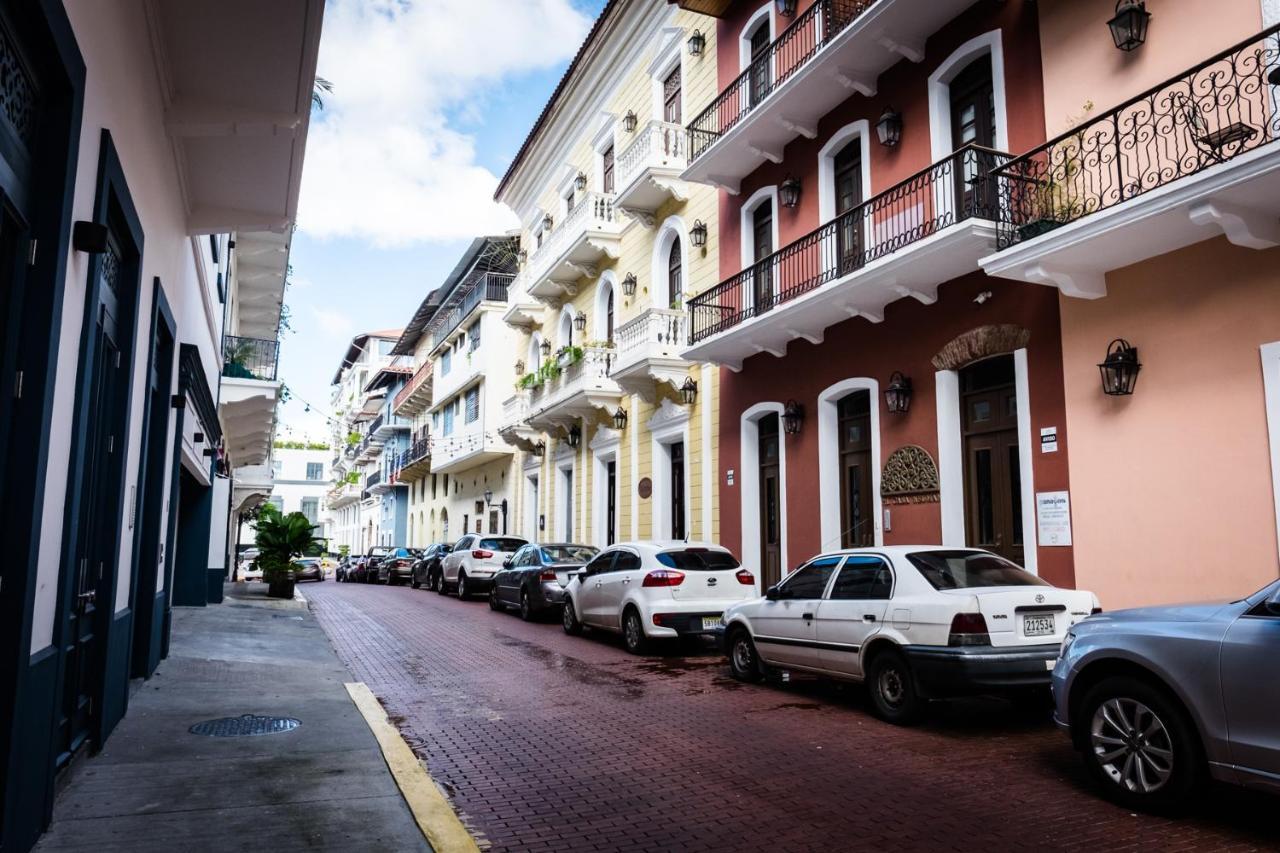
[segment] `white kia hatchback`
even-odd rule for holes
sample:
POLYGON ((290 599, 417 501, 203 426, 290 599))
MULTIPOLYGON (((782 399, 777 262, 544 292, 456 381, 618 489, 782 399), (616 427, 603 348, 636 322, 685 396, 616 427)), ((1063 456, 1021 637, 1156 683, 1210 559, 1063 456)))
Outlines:
POLYGON ((491 588, 493 577, 502 569, 504 561, 528 542, 523 538, 515 536, 468 534, 462 536, 441 562, 441 579, 438 591, 443 595, 451 589, 455 590, 459 599, 464 600, 474 594, 487 592, 491 588))
POLYGON ((854 549, 816 556, 758 598, 732 607, 725 612, 725 643, 732 674, 740 680, 757 680, 769 670, 794 670, 867 683, 875 712, 890 722, 907 723, 917 719, 928 700, 977 693, 1002 693, 1047 703, 1047 689, 1063 638, 1071 626, 1101 609, 1091 592, 1056 588, 1004 558, 985 551, 924 545, 854 549))
POLYGON ((714 544, 680 541, 623 542, 605 549, 572 577, 564 593, 563 628, 569 634, 579 634, 584 626, 622 633, 626 649, 636 655, 644 652, 650 639, 720 633, 724 609, 753 595, 754 578, 727 549, 714 544))

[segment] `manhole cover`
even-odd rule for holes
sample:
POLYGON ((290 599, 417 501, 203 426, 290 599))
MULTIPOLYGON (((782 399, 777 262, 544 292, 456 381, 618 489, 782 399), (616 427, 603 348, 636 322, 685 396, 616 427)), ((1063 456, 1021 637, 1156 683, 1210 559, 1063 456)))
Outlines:
POLYGON ((215 737, 240 737, 264 735, 287 732, 300 726, 300 721, 294 718, 246 714, 238 717, 229 717, 205 721, 192 726, 189 731, 194 734, 215 737))

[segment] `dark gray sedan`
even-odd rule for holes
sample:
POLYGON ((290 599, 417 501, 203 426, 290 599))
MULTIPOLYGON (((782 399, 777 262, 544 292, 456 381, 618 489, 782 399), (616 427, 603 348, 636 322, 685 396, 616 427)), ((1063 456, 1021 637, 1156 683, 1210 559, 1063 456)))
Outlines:
POLYGON ((491 610, 502 610, 515 606, 525 621, 533 620, 540 613, 560 606, 564 598, 564 589, 573 573, 580 569, 597 554, 598 549, 586 545, 562 543, 531 543, 520 548, 505 562, 501 571, 495 575, 489 598, 491 610))
POLYGON ((1066 635, 1052 678, 1056 721, 1066 729, 1104 793, 1128 807, 1168 811, 1189 802, 1208 778, 1280 792, 1280 581, 1235 602, 1142 608, 1098 615, 1074 625, 1066 635))

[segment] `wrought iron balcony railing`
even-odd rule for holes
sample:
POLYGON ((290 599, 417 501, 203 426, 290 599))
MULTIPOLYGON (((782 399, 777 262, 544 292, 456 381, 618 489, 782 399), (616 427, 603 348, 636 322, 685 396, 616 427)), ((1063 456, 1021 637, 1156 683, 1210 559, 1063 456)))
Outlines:
POLYGON ((970 144, 835 219, 690 300, 690 343, 694 344, 771 310, 825 284, 860 270, 866 264, 892 254, 960 222, 973 218, 996 220, 999 194, 989 173, 994 167, 1007 161, 1011 155, 970 144))
POLYGON ((694 161, 713 145, 718 138, 736 125, 779 86, 801 69, 820 49, 866 11, 876 0, 817 0, 775 39, 759 57, 718 95, 714 101, 688 125, 690 162, 694 161))
POLYGON ((1280 26, 1274 26, 1099 115, 994 170, 1003 196, 998 248, 1004 249, 1268 145, 1280 135, 1280 120, 1277 116, 1277 89, 1266 78, 1280 66, 1280 26))
POLYGON ((223 336, 223 363, 222 376, 230 378, 256 379, 267 381, 275 381, 278 361, 278 341, 234 336, 223 336))
POLYGON ((374 471, 366 477, 364 488, 366 492, 378 485, 382 482, 382 471, 374 471))
POLYGON ((432 321, 433 347, 437 346, 454 332, 482 301, 506 302, 510 284, 515 278, 514 274, 487 272, 479 272, 474 274, 466 281, 449 297, 449 302, 442 306, 438 314, 438 319, 432 321))

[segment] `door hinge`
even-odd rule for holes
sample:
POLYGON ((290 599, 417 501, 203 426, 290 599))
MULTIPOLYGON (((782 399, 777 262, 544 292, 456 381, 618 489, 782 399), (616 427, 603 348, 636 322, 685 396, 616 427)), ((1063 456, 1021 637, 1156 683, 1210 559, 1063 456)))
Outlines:
POLYGON ((22 399, 23 387, 24 371, 20 370, 15 371, 14 394, 14 399, 22 399))
POLYGON ((114 435, 110 435, 108 438, 108 449, 107 447, 108 454, 114 452, 114 435))
POLYGON ((29 241, 28 250, 28 255, 27 262, 28 266, 35 266, 37 256, 38 240, 33 238, 29 241))
POLYGON ((115 354, 115 361, 114 366, 118 369, 121 365, 121 352, 117 351, 115 354))

